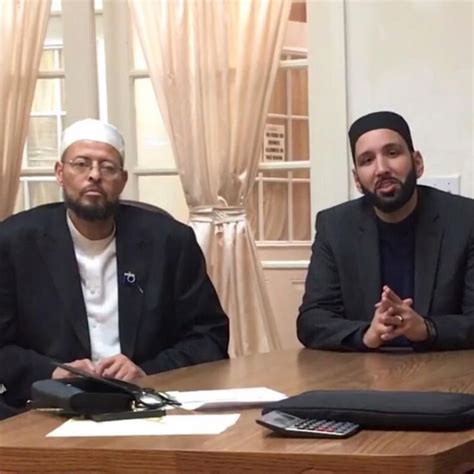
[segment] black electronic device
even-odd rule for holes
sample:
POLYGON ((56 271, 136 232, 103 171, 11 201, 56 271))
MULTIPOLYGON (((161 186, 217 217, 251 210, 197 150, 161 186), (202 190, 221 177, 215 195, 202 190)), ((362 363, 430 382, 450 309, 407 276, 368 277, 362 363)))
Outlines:
POLYGON ((52 361, 53 366, 60 367, 77 376, 68 378, 39 380, 32 383, 30 407, 69 416, 85 416, 98 421, 162 416, 166 414, 166 408, 173 406, 179 406, 180 402, 170 395, 166 393, 113 378, 98 376, 72 366, 52 361))
POLYGON ((83 377, 88 380, 94 381, 107 386, 118 391, 127 393, 133 396, 138 405, 151 409, 157 409, 162 408, 167 405, 172 406, 179 406, 182 404, 173 397, 165 392, 157 391, 153 389, 140 387, 132 383, 108 377, 100 377, 78 368, 65 364, 53 361, 52 364, 76 375, 83 377))
POLYGON ((358 432, 360 428, 357 424, 349 422, 329 420, 301 418, 280 411, 274 410, 263 415, 262 418, 256 420, 257 423, 282 435, 294 437, 327 438, 346 438, 358 432))

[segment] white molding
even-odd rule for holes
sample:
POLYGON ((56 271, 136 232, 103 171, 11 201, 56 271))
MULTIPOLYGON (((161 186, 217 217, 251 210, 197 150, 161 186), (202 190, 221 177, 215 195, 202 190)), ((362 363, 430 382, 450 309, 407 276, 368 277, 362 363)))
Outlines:
POLYGON ((42 181, 40 182, 49 181, 57 181, 54 172, 50 169, 38 169, 30 168, 28 169, 24 169, 21 171, 20 180, 23 181, 42 181))
POLYGON ((65 121, 66 126, 79 119, 87 117, 99 118, 97 77, 96 36, 94 4, 92 0, 84 0, 71 2, 62 2, 63 38, 63 53, 65 76, 65 98, 67 114, 65 121))
POLYGON ((307 269, 309 265, 309 260, 262 260, 261 262, 264 270, 267 269, 307 269))
POLYGON ((150 77, 149 73, 147 69, 132 69, 129 73, 130 77, 131 77, 135 79, 139 79, 150 78, 150 77))
POLYGON ((272 118, 278 118, 296 120, 308 120, 309 117, 306 115, 293 115, 274 113, 269 113, 268 112, 267 117, 272 118))
MULTIPOLYGON (((121 130, 125 143, 125 166, 128 170, 135 170, 137 163, 136 128, 134 90, 134 81, 131 72, 133 68, 133 58, 131 34, 130 28, 131 22, 127 1, 103 0, 103 20, 106 66, 108 120, 121 130)), ((138 185, 138 175, 133 171, 130 176, 123 194, 123 198, 135 199, 139 198, 138 185)))
POLYGON ((33 112, 30 113, 30 117, 34 117, 32 118, 39 117, 53 117, 62 116, 60 117, 66 116, 67 113, 65 111, 49 110, 51 111, 33 112))
MULTIPOLYGON (((288 170, 288 171, 300 169, 310 169, 310 161, 296 161, 274 162, 264 162, 260 163, 258 169, 259 171, 272 170, 288 170)), ((132 173, 138 176, 165 175, 178 175, 177 169, 169 168, 151 168, 133 167, 132 173)), ((296 181, 302 180, 307 181, 303 178, 297 178, 296 181)))
POLYGON ((164 176, 178 176, 179 174, 177 170, 178 169, 166 168, 143 168, 135 167, 132 171, 134 175, 139 176, 157 176, 155 175, 164 176))
POLYGON ((58 78, 60 79, 65 77, 65 71, 63 70, 56 70, 52 71, 40 71, 38 74, 38 79, 54 79, 58 78))
MULTIPOLYGON (((288 54, 303 55, 307 55, 308 51, 307 47, 294 47, 284 46, 282 49, 282 54, 288 54)), ((297 26, 301 27, 301 23, 299 21, 297 26)))
POLYGON ((284 241, 264 240, 260 240, 255 242, 258 249, 266 249, 289 248, 300 248, 309 249, 311 245, 311 241, 297 240, 291 241, 284 241))
MULTIPOLYGON (((303 69, 308 67, 308 58, 302 58, 300 59, 288 59, 280 60, 279 65, 281 68, 290 69, 303 69)), ((136 79, 143 78, 150 78, 149 71, 146 69, 132 69, 130 72, 130 76, 136 79)), ((285 51, 283 52, 303 53, 307 54, 307 50, 300 50, 296 51, 285 51)))
MULTIPOLYGON (((285 177, 273 177, 257 176, 255 181, 262 181, 266 183, 291 183, 289 182, 296 183, 310 183, 310 178, 295 178, 291 176, 285 177)), ((291 171, 287 172, 291 174, 291 171)))
POLYGON ((313 217, 320 210, 347 200, 349 196, 349 169, 347 143, 347 93, 345 27, 345 0, 331 0, 333 1, 307 2, 308 26, 308 60, 310 136, 311 186, 311 207, 313 217))
POLYGON ((258 167, 259 171, 270 170, 288 170, 305 169, 309 169, 311 164, 310 160, 303 160, 299 161, 294 161, 272 162, 261 162, 258 167))
POLYGON ((305 57, 304 59, 293 59, 281 60, 279 64, 280 67, 286 69, 304 69, 308 67, 308 61, 305 57))

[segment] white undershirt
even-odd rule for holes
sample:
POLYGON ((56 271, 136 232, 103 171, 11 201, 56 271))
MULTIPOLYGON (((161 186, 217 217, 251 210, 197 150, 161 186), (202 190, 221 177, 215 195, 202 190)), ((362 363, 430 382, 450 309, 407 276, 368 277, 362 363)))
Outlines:
POLYGON ((85 237, 77 230, 67 213, 67 221, 71 234, 80 275, 82 289, 87 315, 91 347, 91 359, 95 362, 121 352, 119 336, 118 310, 117 266, 116 253, 115 228, 107 238, 99 240, 90 240, 85 237))

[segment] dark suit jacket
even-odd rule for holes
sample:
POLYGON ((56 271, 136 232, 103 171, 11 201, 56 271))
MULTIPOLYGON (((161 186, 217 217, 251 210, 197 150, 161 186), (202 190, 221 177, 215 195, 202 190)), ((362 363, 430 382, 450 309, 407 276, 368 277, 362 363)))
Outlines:
MULTIPOLYGON (((374 304, 380 300, 382 284, 381 277, 378 234, 375 213, 364 199, 360 198, 320 212, 317 217, 316 232, 303 300, 297 322, 298 339, 307 347, 320 349, 355 350, 356 333, 363 334, 369 325, 374 313, 374 304)), ((438 333, 436 341, 431 345, 421 344, 418 348, 438 350, 474 348, 474 200, 418 185, 419 199, 415 242, 414 308, 419 314, 432 318, 438 333)))
POLYGON ((10 406, 5 404, 3 401, 3 398, 0 394, 0 420, 2 420, 13 416, 20 413, 25 410, 16 409, 10 406))
MULTIPOLYGON (((119 334, 122 352, 149 374, 227 357, 228 335, 228 320, 221 307, 214 288, 207 275, 204 258, 191 228, 165 215, 121 204, 116 217, 116 237, 119 320, 119 334), (122 276, 127 272, 135 273, 137 285, 126 284, 122 276)), ((9 404, 22 405, 29 396, 32 382, 50 377, 53 370, 49 357, 63 362, 90 357, 90 343, 86 310, 72 241, 66 220, 65 208, 62 202, 40 207, 11 217, 0 224, 0 380, 7 388, 4 398, 9 404)))

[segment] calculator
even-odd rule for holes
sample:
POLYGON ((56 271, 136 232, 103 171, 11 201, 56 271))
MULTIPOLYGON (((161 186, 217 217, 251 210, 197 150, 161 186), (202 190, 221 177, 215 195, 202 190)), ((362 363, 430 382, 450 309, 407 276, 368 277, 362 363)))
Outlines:
POLYGON ((346 438, 358 432, 360 428, 358 424, 342 421, 319 419, 300 418, 286 413, 275 410, 267 413, 260 418, 256 420, 257 423, 278 433, 285 436, 298 437, 331 438, 346 438))

